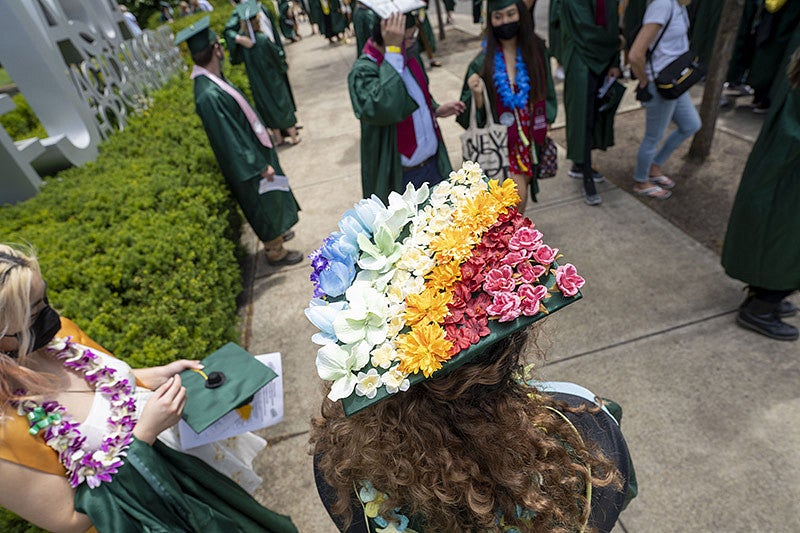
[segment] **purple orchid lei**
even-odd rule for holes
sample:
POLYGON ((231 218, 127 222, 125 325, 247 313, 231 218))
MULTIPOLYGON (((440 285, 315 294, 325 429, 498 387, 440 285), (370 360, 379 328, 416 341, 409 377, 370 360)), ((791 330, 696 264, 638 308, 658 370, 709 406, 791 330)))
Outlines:
MULTIPOLYGON (((112 477, 123 464, 122 458, 133 440, 132 431, 136 423, 133 387, 128 380, 115 376, 116 370, 100 364, 100 357, 89 348, 72 342, 70 337, 55 340, 45 349, 62 361, 65 367, 81 372, 88 383, 110 403, 111 415, 108 419, 108 432, 99 448, 93 449, 85 447, 86 438, 79 430, 80 424, 71 421, 64 407, 55 401, 46 401, 39 404, 29 399, 16 402, 19 414, 27 418, 31 427, 28 431, 34 436, 44 429, 44 442, 58 453, 59 461, 65 466, 70 485, 75 488, 85 481, 90 488, 96 488, 103 482, 110 482, 112 477)), ((25 391, 17 391, 20 396, 25 391)))

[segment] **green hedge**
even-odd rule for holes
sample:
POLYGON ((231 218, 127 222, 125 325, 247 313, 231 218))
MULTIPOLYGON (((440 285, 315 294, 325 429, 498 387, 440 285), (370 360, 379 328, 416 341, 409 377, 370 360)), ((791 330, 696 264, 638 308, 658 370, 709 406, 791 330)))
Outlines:
MULTIPOLYGON (((194 110, 192 83, 186 71, 152 94, 153 104, 148 110, 130 118, 127 128, 102 143, 97 161, 64 171, 50 178, 37 196, 20 204, 0 208, 0 241, 32 244, 37 249, 52 305, 63 314, 77 322, 91 337, 134 366, 147 366, 165 363, 180 357, 201 358, 226 342, 239 340, 236 298, 242 292, 239 235, 242 219, 226 188, 200 121, 194 110)), ((0 532, 40 531, 0 508, 0 532)), ((226 66, 226 75, 240 87, 247 88, 243 68, 226 66)), ((221 5, 213 14, 213 27, 221 29, 231 10, 221 5)), ((192 20, 188 18, 177 21, 175 31, 192 20)))
POLYGON ((17 141, 35 137, 43 138, 47 137, 47 133, 39 122, 36 116, 21 93, 18 93, 12 97, 14 103, 16 107, 10 112, 0 115, 0 125, 2 125, 13 140, 17 141))

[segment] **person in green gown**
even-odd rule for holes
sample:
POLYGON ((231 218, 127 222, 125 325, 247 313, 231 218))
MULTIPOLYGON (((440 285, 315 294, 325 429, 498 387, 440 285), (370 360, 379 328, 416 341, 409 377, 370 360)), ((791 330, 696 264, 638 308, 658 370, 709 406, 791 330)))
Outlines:
POLYGON ((455 7, 455 0, 444 0, 444 5, 446 13, 446 24, 453 24, 453 14, 455 7))
POLYGON ((424 51, 429 62, 430 67, 433 68, 442 66, 442 63, 435 59, 435 54, 437 47, 436 38, 428 14, 428 9, 421 9, 418 11, 417 26, 419 31, 418 38, 418 45, 421 45, 422 51, 424 51))
POLYGON ((284 248, 283 243, 294 235, 291 229, 298 221, 299 207, 292 192, 284 182, 285 175, 261 119, 239 90, 225 80, 221 70, 224 51, 214 32, 208 28, 209 20, 207 16, 188 28, 189 36, 177 36, 187 42, 195 66, 193 71, 195 108, 200 117, 221 170, 230 190, 242 209, 248 222, 258 237, 264 244, 268 262, 275 267, 299 263, 304 258, 300 252, 284 248))
POLYGON ((347 22, 343 13, 342 6, 340 0, 310 0, 312 12, 316 10, 319 18, 318 24, 320 31, 329 41, 332 45, 336 42, 344 42, 344 33, 347 26, 347 22))
POLYGON ((286 131, 291 139, 293 145, 299 143, 300 139, 296 126, 296 106, 287 73, 288 66, 284 49, 272 13, 255 0, 247 0, 237 6, 224 27, 225 40, 233 65, 244 62, 256 108, 267 127, 271 129, 279 146, 284 142, 281 130, 286 131))
POLYGON ((507 177, 515 181, 520 198, 517 209, 524 213, 529 189, 534 202, 538 191, 538 161, 546 135, 547 125, 555 121, 557 110, 556 93, 550 71, 549 55, 543 40, 536 35, 525 3, 515 0, 489 0, 488 17, 491 30, 487 35, 485 46, 470 63, 463 83, 461 99, 466 109, 456 120, 465 128, 469 127, 471 103, 475 99, 477 126, 482 127, 486 121, 486 111, 481 80, 487 89, 494 121, 507 126, 508 159, 502 167, 507 170, 507 177), (533 117, 543 110, 547 124, 537 123, 533 117), (511 88, 513 83, 513 95, 503 90, 502 85, 511 88), (528 96, 522 94, 522 84, 527 84, 528 96), (495 71, 500 64, 503 72, 495 71))
POLYGON ((797 340, 798 328, 781 320, 797 314, 797 307, 785 298, 800 288, 800 190, 800 27, 796 27, 788 50, 795 52, 780 67, 771 108, 745 167, 731 213, 722 252, 721 260, 727 275, 749 284, 749 293, 737 314, 737 324, 778 340, 797 340))
POLYGON ((278 4, 279 16, 279 21, 281 32, 285 38, 293 42, 297 42, 302 38, 297 29, 297 23, 294 11, 294 3, 290 0, 279 0, 278 4))
POLYGON ((782 75, 778 69, 787 52, 787 46, 792 38, 792 34, 800 23, 800 3, 796 0, 771 0, 765 2, 757 24, 755 49, 751 66, 746 82, 754 89, 753 106, 753 111, 760 114, 765 114, 770 107, 773 96, 772 91, 773 82, 782 75))
POLYGON ((724 0, 705 0, 697 1, 695 0, 690 11, 690 40, 691 48, 698 56, 704 65, 709 65, 713 50, 719 24, 719 14, 723 6, 724 0))
MULTIPOLYGON (((178 376, 181 372, 203 368, 199 361, 179 360, 162 366, 132 369, 92 340, 75 323, 61 316, 49 305, 46 286, 35 254, 0 243, 0 382, 0 505, 48 531, 89 531, 103 533, 180 532, 228 533, 239 532, 297 533, 291 519, 264 508, 238 484, 202 460, 171 448, 158 438, 180 421, 185 404, 192 401, 178 376)), ((248 468, 247 463, 239 463, 233 478, 248 468)))
POLYGON ((583 180, 585 201, 588 205, 599 205, 602 201, 594 183, 604 181, 604 177, 592 167, 591 149, 598 148, 604 150, 614 144, 613 118, 615 107, 602 112, 597 93, 608 77, 620 78, 620 40, 617 0, 571 0, 561 2, 560 18, 562 37, 562 59, 565 72, 564 91, 564 101, 566 114, 567 156, 573 163, 568 175, 583 180))
POLYGON ((361 171, 363 196, 367 198, 374 194, 386 202, 391 191, 403 192, 409 182, 419 187, 423 182, 437 183, 448 176, 452 168, 436 119, 455 115, 463 111, 465 105, 458 100, 439 105, 430 94, 427 75, 417 57, 405 52, 414 45, 416 37, 415 15, 394 14, 384 20, 378 19, 360 57, 355 62, 348 76, 348 87, 354 113, 361 122, 361 171))

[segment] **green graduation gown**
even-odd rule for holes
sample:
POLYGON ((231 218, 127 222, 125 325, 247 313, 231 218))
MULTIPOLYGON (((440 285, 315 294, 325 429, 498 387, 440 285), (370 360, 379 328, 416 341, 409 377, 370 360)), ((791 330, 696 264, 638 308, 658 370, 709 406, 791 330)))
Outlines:
POLYGON ((261 241, 268 242, 283 234, 298 222, 299 207, 291 191, 272 191, 258 195, 260 173, 270 165, 274 168, 276 174, 283 175, 276 152, 271 148, 264 147, 258 140, 237 102, 206 76, 198 76, 194 81, 194 91, 196 111, 200 117, 221 170, 231 191, 242 209, 249 223, 261 241))
POLYGON ((321 32, 322 29, 321 23, 322 17, 322 10, 321 5, 319 0, 308 0, 309 7, 309 11, 308 15, 312 24, 316 24, 319 28, 321 32))
MULTIPOLYGON (((418 106, 408 93, 401 77, 388 62, 383 62, 380 66, 366 54, 362 54, 355 62, 348 77, 348 85, 352 105, 355 115, 361 121, 361 171, 363 196, 367 198, 374 193, 386 202, 390 192, 394 191, 402 193, 405 189, 400 154, 398 148, 396 125, 414 112, 418 106)), ((447 177, 452 169, 444 143, 440 137, 436 155, 438 168, 441 176, 447 177)), ((439 105, 434 101, 434 110, 439 105)))
POLYGON ((290 6, 290 0, 278 0, 279 19, 280 29, 285 38, 291 40, 295 40, 297 36, 297 33, 294 19, 290 19, 288 15, 290 6))
POLYGON ((295 114, 296 106, 287 74, 288 66, 276 23, 272 13, 262 7, 263 11, 272 25, 275 43, 264 33, 256 32, 256 45, 249 49, 235 43, 236 34, 249 35, 240 32, 240 17, 234 12, 226 24, 224 33, 232 64, 244 62, 256 109, 267 127, 274 129, 286 129, 294 126, 297 122, 295 114))
POLYGON ((347 21, 341 11, 341 4, 339 0, 311 0, 312 4, 315 3, 319 5, 320 13, 320 20, 318 24, 321 32, 325 36, 329 38, 344 32, 347 25, 347 21), (324 15, 326 1, 330 17, 330 28, 328 25, 328 20, 324 15))
POLYGON ((560 65, 562 62, 561 55, 562 47, 562 36, 560 14, 561 5, 562 0, 551 0, 549 6, 548 42, 547 45, 551 56, 557 60, 560 65))
POLYGON ((101 533, 177 532, 184 531, 211 533, 258 532, 293 533, 297 531, 290 518, 273 512, 261 506, 237 484, 197 458, 175 451, 157 440, 152 447, 135 439, 127 452, 124 464, 114 476, 112 481, 90 490, 85 482, 76 489, 75 509, 89 516, 95 528, 101 533))
MULTIPOLYGON (((781 65, 770 110, 748 160, 737 192, 729 221, 722 253, 722 265, 729 276, 754 286, 777 291, 800 289, 800 188, 800 88, 791 89, 786 75, 788 55, 781 65)), ((790 52, 800 47, 800 26, 794 32, 791 45, 786 49, 790 52)))
POLYGON ((761 42, 760 30, 756 30, 756 46, 747 81, 754 89, 769 89, 778 76, 783 76, 785 71, 779 71, 778 68, 787 52, 791 47, 787 48, 793 32, 800 23, 800 1, 794 0, 789 0, 783 7, 771 16, 772 29, 764 37, 765 41, 761 42))
POLYGON ((419 47, 424 50, 422 39, 426 39, 432 53, 435 53, 437 48, 437 41, 430 21, 428 9, 422 9, 420 17, 423 19, 420 21, 421 31, 422 35, 419 36, 419 47))
POLYGON ((356 41, 356 57, 358 58, 362 52, 365 43, 371 36, 374 24, 377 19, 377 15, 370 9, 358 3, 353 11, 353 25, 356 41))
MULTIPOLYGON (((465 129, 469 127, 470 115, 472 103, 472 94, 467 81, 472 74, 481 73, 485 60, 485 52, 481 50, 469 65, 465 76, 460 99, 466 104, 466 110, 457 116, 456 120, 465 129)), ((546 100, 546 116, 548 124, 553 124, 557 115, 557 96, 552 78, 548 51, 545 47, 543 53, 546 76, 547 95, 546 100)), ((481 109, 476 109, 476 123, 480 128, 486 124, 485 106, 481 109)), ((539 191, 538 182, 535 171, 531 182, 532 200, 536 201, 536 195, 539 191)), ((496 106, 492 103, 493 119, 498 122, 496 106)))
MULTIPOLYGON (((564 97, 566 116, 567 142, 567 157, 578 165, 583 163, 587 121, 587 88, 589 72, 600 76, 611 67, 619 67, 619 29, 617 0, 606 0, 606 26, 598 26, 595 22, 595 0, 571 0, 562 2, 560 14, 562 38, 562 64, 565 70, 564 97)), ((605 149, 614 144, 613 113, 608 116, 597 114, 592 148, 605 149)))
POLYGON ((723 6, 724 0, 702 0, 698 5, 691 21, 690 36, 690 45, 692 50, 697 53, 701 61, 706 65, 710 64, 710 59, 713 51, 719 23, 719 14, 723 6))

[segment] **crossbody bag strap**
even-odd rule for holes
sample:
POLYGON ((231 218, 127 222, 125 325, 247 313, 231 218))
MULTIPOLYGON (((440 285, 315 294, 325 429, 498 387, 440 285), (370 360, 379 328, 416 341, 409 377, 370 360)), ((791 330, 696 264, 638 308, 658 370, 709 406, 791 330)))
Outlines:
MULTIPOLYGON (((584 533, 586 529, 591 511, 592 486, 591 479, 591 469, 590 465, 586 464, 587 473, 586 482, 586 492, 585 494, 587 502, 587 506, 589 511, 586 516, 586 518, 579 531, 579 533, 584 533)), ((551 406, 546 406, 544 407, 561 417, 573 430, 577 436, 580 443, 585 447, 585 444, 580 434, 574 425, 566 416, 566 415, 557 409, 551 406)))
POLYGON ((674 6, 671 6, 670 15, 659 36, 653 45, 648 50, 646 55, 649 63, 654 80, 657 76, 652 63, 652 56, 658 45, 666 32, 668 27, 671 22, 674 12, 674 6))

